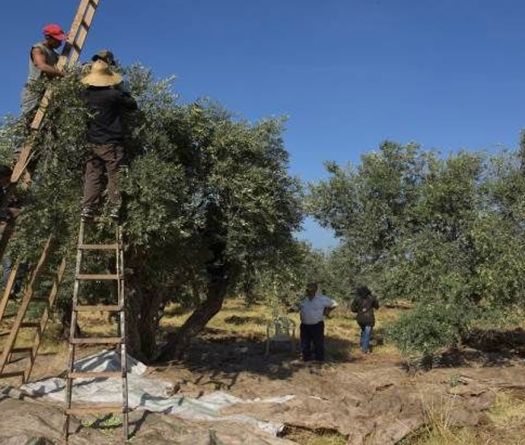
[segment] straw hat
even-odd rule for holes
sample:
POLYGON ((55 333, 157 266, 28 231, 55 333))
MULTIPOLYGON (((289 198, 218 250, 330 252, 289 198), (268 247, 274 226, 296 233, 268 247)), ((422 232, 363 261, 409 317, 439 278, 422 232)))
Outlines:
POLYGON ((94 62, 91 66, 90 73, 80 80, 82 83, 90 86, 99 87, 104 87, 113 86, 118 84, 122 82, 122 76, 119 74, 111 71, 108 64, 104 60, 99 59, 94 62))

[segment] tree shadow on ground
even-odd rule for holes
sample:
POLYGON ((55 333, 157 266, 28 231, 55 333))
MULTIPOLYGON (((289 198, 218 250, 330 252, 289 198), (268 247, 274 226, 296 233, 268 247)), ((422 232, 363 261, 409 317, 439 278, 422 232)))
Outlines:
MULTIPOLYGON (((295 352, 291 351, 290 343, 273 343, 269 355, 265 355, 266 347, 266 337, 257 333, 249 336, 237 336, 232 333, 210 328, 206 328, 199 337, 194 338, 186 354, 178 363, 193 372, 209 376, 209 383, 214 390, 229 389, 235 384, 240 373, 247 373, 264 376, 271 379, 286 379, 302 368, 311 364, 303 363, 300 359, 300 348, 299 339, 295 338, 295 352), (213 376, 222 378, 215 380, 213 376)), ((327 336, 325 340, 325 366, 337 363, 346 363, 354 361, 349 353, 356 344, 348 340, 335 337, 327 336)), ((202 384, 202 382, 193 382, 197 384, 202 384)))
POLYGON ((494 329, 486 330, 474 330, 470 334, 464 341, 464 347, 448 349, 437 361, 437 365, 444 367, 470 366, 497 367, 511 364, 516 361, 522 361, 525 357, 525 330, 519 328, 512 330, 498 330, 494 329))
POLYGON ((262 326, 266 325, 268 321, 265 317, 259 316, 241 316, 233 315, 224 319, 225 323, 234 325, 239 326, 247 324, 253 324, 257 325, 262 326))
POLYGON ((172 305, 170 306, 165 308, 163 314, 163 316, 169 317, 185 315, 192 313, 192 309, 179 305, 172 305))

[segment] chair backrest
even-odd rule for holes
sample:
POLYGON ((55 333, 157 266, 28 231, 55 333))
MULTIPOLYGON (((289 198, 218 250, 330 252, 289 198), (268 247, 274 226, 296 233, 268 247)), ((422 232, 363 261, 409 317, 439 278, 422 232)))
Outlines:
POLYGON ((269 335, 275 340, 289 340, 293 335, 295 328, 295 322, 287 317, 283 316, 279 316, 274 319, 268 324, 269 331, 269 335))

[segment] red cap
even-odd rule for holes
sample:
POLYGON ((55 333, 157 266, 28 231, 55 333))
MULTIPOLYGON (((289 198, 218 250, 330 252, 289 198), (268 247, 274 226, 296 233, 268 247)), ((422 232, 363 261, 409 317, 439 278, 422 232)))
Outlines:
POLYGON ((56 24, 48 24, 43 28, 43 32, 45 36, 49 36, 59 41, 63 41, 67 39, 66 35, 60 26, 56 24))

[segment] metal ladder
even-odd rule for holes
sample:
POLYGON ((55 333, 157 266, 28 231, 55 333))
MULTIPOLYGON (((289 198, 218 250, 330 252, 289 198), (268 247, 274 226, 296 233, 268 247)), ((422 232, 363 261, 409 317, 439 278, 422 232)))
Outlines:
MULTIPOLYGON (((92 24, 95 14, 100 3, 100 0, 81 0, 74 17, 70 31, 65 45, 57 64, 60 69, 73 66, 78 60, 85 43, 87 36, 92 24)), ((22 149, 16 165, 14 166, 10 184, 5 194, 2 205, 6 204, 15 191, 16 185, 27 169, 29 164, 32 159, 34 154, 33 149, 34 140, 38 132, 41 128, 48 106, 52 97, 52 90, 48 88, 45 92, 35 115, 30 125, 32 132, 22 149)), ((14 219, 5 224, 0 239, 0 260, 3 256, 10 238, 13 236, 16 220, 14 219)))
POLYGON ((79 416, 101 414, 111 414, 118 413, 122 414, 123 434, 123 442, 127 441, 129 431, 128 424, 128 395, 126 337, 125 310, 123 237, 121 225, 116 227, 115 234, 115 242, 110 244, 86 244, 84 240, 85 223, 81 220, 78 240, 71 324, 65 402, 65 415, 63 435, 66 443, 68 444, 70 416, 74 415, 79 416), (100 378, 122 378, 122 403, 118 405, 82 405, 72 406, 73 379, 100 378), (75 354, 77 345, 114 345, 120 348, 121 372, 96 371, 82 372, 75 370, 75 354), (81 312, 85 312, 101 311, 118 313, 119 317, 118 330, 118 337, 76 337, 77 315, 81 312), (79 305, 79 296, 82 281, 105 281, 116 282, 118 300, 116 305, 79 305), (93 274, 82 271, 83 256, 86 251, 115 251, 115 273, 101 274, 93 274))
MULTIPOLYGON (((37 264, 31 271, 23 291, 23 295, 17 311, 14 322, 10 330, 0 333, 0 336, 9 336, 3 345, 3 349, 0 358, 0 378, 21 377, 22 383, 26 383, 30 377, 50 314, 57 298, 59 287, 63 279, 67 261, 63 258, 56 272, 49 274, 45 273, 52 250, 53 238, 49 237, 37 264), (45 307, 39 318, 39 321, 26 321, 26 316, 31 303, 44 303, 45 307), (46 277, 52 278, 52 286, 46 298, 34 296, 41 279, 46 277), (34 330, 31 346, 20 347, 16 345, 21 329, 29 329, 34 330), (16 363, 24 359, 29 359, 23 370, 18 366, 18 370, 10 371, 5 371, 6 366, 11 365, 13 355, 18 355, 16 363)), ((0 305, 0 321, 5 318, 5 313, 15 281, 18 268, 18 263, 11 271, 0 305)))

